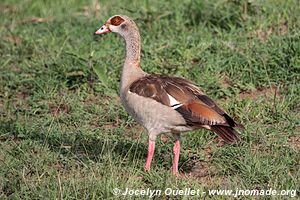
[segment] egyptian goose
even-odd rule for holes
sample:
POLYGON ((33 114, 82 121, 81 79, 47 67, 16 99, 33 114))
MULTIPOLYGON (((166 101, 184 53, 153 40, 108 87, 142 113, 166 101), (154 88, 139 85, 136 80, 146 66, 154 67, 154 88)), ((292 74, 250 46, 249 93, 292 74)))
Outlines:
POLYGON ((237 123, 227 114, 210 98, 203 93, 199 88, 189 81, 182 78, 162 75, 150 74, 143 71, 140 66, 141 48, 140 36, 138 28, 134 21, 128 17, 123 15, 115 15, 108 19, 108 21, 98 30, 94 33, 97 35, 113 32, 117 33, 124 38, 126 45, 126 58, 122 70, 120 90, 120 97, 123 105, 129 114, 148 131, 149 139, 148 150, 148 154, 144 170, 146 171, 150 170, 151 162, 154 154, 155 146, 155 141, 158 135, 162 133, 171 133, 175 138, 174 149, 173 147, 174 154, 172 170, 174 174, 178 174, 178 165, 180 150, 180 133, 201 128, 204 128, 216 133, 227 143, 231 143, 239 139, 239 135, 234 128, 243 127, 242 125, 237 123))

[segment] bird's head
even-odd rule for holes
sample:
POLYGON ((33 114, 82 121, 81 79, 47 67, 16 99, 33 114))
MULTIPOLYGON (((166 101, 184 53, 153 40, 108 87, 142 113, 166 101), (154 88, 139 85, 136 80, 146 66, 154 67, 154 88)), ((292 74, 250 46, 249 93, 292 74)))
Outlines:
POLYGON ((128 17, 123 15, 115 15, 111 17, 110 17, 103 26, 94 33, 95 35, 106 34, 104 33, 114 32, 119 34, 123 36, 127 35, 131 30, 138 30, 137 26, 136 26, 135 22, 128 17))

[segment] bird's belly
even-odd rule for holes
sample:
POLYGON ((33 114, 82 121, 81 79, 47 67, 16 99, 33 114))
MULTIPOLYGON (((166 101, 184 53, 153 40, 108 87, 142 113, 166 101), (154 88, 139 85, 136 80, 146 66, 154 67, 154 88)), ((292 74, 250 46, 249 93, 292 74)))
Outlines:
POLYGON ((150 134, 156 134, 169 132, 176 131, 187 131, 189 127, 185 127, 186 123, 185 121, 178 112, 169 107, 162 104, 152 99, 143 97, 138 95, 134 93, 128 92, 125 96, 121 95, 121 99, 122 103, 125 108, 131 115, 135 120, 147 129, 150 134))

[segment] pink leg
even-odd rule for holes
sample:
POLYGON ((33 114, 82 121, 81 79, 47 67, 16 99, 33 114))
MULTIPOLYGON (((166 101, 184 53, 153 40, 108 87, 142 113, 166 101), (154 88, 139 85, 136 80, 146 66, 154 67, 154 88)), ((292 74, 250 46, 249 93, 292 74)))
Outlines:
POLYGON ((147 171, 149 171, 151 166, 151 162, 154 154, 155 146, 155 141, 153 141, 149 140, 148 149, 148 154, 144 170, 147 171))
POLYGON ((173 174, 178 174, 178 166, 180 151, 180 140, 177 139, 174 144, 173 150, 174 154, 173 165, 172 170, 173 174))

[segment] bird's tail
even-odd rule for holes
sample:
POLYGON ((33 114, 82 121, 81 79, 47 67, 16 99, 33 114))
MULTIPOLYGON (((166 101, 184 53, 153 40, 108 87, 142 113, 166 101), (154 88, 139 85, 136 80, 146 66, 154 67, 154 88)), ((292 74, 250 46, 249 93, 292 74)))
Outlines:
POLYGON ((232 128, 233 127, 228 126, 214 125, 215 126, 211 126, 211 130, 221 137, 226 143, 232 143, 240 139, 239 133, 232 128))

